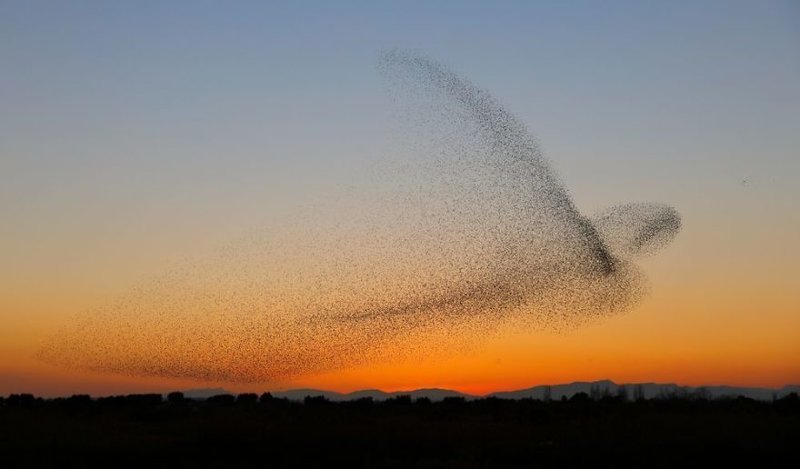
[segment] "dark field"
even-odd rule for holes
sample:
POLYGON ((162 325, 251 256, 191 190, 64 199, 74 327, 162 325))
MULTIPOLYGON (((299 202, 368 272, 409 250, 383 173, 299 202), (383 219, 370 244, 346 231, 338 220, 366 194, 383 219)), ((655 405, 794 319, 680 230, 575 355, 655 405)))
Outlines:
POLYGON ((319 467, 323 466, 378 467, 662 467, 705 466, 800 467, 800 400, 795 393, 770 403, 741 398, 715 400, 680 398, 631 401, 610 397, 594 400, 581 393, 566 401, 480 399, 472 401, 449 399, 439 402, 401 397, 381 402, 365 400, 336 403, 313 397, 299 403, 264 395, 217 396, 205 401, 192 401, 174 393, 165 401, 158 394, 90 399, 87 395, 46 401, 29 395, 12 395, 0 401, 0 446, 2 467, 101 466, 110 467, 179 467, 198 466, 319 467))

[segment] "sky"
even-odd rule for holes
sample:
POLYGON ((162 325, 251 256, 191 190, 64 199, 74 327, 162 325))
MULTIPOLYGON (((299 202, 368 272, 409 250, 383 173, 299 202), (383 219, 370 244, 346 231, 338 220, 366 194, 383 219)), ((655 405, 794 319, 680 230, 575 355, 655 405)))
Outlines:
POLYGON ((800 382, 800 206, 800 4, 791 1, 607 2, 225 2, 69 2, 0 1, 0 394, 25 391, 43 395, 155 391, 219 385, 235 391, 308 386, 337 390, 437 387, 484 392, 579 380, 775 386, 800 382), (530 129, 583 212, 591 212, 619 202, 660 201, 676 207, 683 217, 683 230, 667 250, 641 263, 650 281, 650 295, 632 311, 573 331, 519 331, 492 338, 474 350, 412 362, 366 364, 277 383, 243 384, 114 375, 53 367, 35 358, 42 341, 79 315, 115 298, 183 260, 197 258, 257 227, 270 225, 338 189, 363 182, 358 170, 380 160, 395 137, 390 102, 375 64, 380 51, 397 47, 436 58, 491 92, 530 129))

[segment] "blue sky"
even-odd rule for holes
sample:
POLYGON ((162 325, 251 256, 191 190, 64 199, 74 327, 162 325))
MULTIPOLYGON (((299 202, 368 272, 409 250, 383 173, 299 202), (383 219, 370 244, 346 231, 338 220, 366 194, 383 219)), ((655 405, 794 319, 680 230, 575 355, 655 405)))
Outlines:
POLYGON ((583 210, 591 211, 619 201, 657 200, 676 205, 689 220, 712 229, 724 217, 754 221, 768 212, 773 233, 793 232, 800 221, 786 213, 796 208, 800 115, 800 5, 782 1, 620 2, 296 2, 5 2, 0 3, 0 213, 7 222, 5 249, 11 253, 27 249, 23 242, 39 235, 45 245, 60 237, 87 248, 109 233, 132 238, 145 236, 146 226, 160 224, 178 240, 187 231, 206 230, 213 239, 223 227, 240 227, 324 186, 351 183, 352 169, 382 156, 393 133, 390 105, 374 63, 381 50, 396 47, 418 51, 444 62, 491 92, 530 127, 583 210), (741 181, 750 183, 750 192, 743 193, 741 181))

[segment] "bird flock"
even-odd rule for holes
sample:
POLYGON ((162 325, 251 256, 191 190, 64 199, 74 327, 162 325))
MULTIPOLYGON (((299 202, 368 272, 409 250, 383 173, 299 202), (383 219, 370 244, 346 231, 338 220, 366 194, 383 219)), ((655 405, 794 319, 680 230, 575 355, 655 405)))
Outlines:
POLYGON ((42 359, 53 364, 128 375, 188 378, 209 381, 276 383, 305 375, 411 356, 435 356, 506 327, 570 329, 631 308, 644 296, 646 281, 634 262, 638 257, 652 254, 670 242, 682 227, 678 211, 661 203, 623 203, 591 216, 582 215, 526 127, 486 91, 427 57, 392 49, 380 57, 379 68, 397 108, 403 136, 418 158, 385 172, 387 191, 358 198, 352 208, 319 208, 315 214, 230 244, 208 258, 185 264, 80 317, 48 340, 39 352, 42 359))

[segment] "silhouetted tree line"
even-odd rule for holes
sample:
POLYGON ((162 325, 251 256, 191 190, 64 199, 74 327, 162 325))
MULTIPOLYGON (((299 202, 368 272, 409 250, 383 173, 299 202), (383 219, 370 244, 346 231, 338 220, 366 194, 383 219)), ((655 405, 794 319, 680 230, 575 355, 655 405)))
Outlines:
POLYGON ((276 466, 343 465, 354 467, 515 467, 576 465, 670 467, 687 465, 687 461, 777 467, 800 467, 796 449, 800 436, 800 399, 796 393, 770 401, 737 398, 709 399, 708 393, 673 393, 646 400, 634 387, 630 396, 627 391, 612 394, 598 389, 557 400, 545 392, 544 399, 519 400, 446 398, 440 401, 402 396, 380 401, 367 398, 335 403, 323 397, 310 397, 295 402, 266 393, 224 394, 204 399, 188 399, 180 392, 92 398, 84 394, 46 400, 26 393, 0 397, 0 467, 87 465, 125 466, 248 465, 255 460, 276 466))
POLYGON ((775 397, 770 401, 761 401, 742 396, 728 396, 712 398, 706 390, 701 388, 693 392, 677 391, 663 394, 646 400, 643 393, 635 388, 633 400, 629 398, 627 389, 621 386, 614 395, 606 389, 602 390, 593 386, 589 393, 579 392, 569 398, 562 396, 560 400, 554 400, 546 389, 543 399, 509 399, 490 397, 467 400, 463 397, 447 397, 435 402, 426 397, 413 398, 409 395, 401 395, 383 400, 375 400, 371 397, 340 401, 333 401, 323 396, 309 395, 301 401, 275 397, 270 393, 220 394, 204 398, 188 398, 181 392, 172 392, 165 395, 154 393, 121 395, 93 398, 89 395, 77 394, 69 397, 47 398, 37 397, 30 393, 12 394, 6 397, 0 396, 0 407, 20 407, 29 408, 52 407, 115 407, 123 405, 142 406, 189 405, 200 407, 207 406, 245 406, 252 407, 257 405, 296 406, 326 406, 335 405, 347 408, 369 407, 376 405, 388 407, 427 406, 433 404, 446 407, 461 406, 483 407, 489 403, 503 402, 508 405, 541 405, 558 403, 625 403, 632 404, 645 402, 677 405, 681 403, 698 403, 713 406, 747 405, 791 409, 800 403, 800 397, 795 391, 780 398, 775 397))

